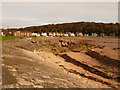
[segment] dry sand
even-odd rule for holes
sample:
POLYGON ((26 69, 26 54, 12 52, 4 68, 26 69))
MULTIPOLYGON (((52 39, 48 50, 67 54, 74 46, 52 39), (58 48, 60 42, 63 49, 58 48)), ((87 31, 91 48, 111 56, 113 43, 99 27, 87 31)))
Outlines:
POLYGON ((120 76, 119 71, 120 67, 120 62, 118 56, 119 47, 118 46, 118 39, 116 38, 96 38, 74 37, 56 37, 52 38, 48 37, 43 38, 43 37, 39 38, 39 37, 35 39, 20 39, 9 41, 4 41, 3 44, 2 64, 3 70, 3 88, 11 88, 15 87, 22 88, 54 88, 116 88, 120 87, 120 76))

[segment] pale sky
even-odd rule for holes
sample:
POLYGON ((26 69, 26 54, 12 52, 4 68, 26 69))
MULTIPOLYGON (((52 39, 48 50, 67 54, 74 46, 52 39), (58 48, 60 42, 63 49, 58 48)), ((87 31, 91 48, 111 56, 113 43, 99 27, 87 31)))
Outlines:
POLYGON ((58 23, 75 22, 85 21, 88 22, 92 22, 90 21, 97 22, 118 22, 118 3, 116 2, 58 2, 60 3, 56 2, 36 2, 5 2, 3 3, 2 4, 2 27, 7 28, 7 27, 12 28, 21 27, 32 26, 36 25, 36 26, 40 25, 58 23))

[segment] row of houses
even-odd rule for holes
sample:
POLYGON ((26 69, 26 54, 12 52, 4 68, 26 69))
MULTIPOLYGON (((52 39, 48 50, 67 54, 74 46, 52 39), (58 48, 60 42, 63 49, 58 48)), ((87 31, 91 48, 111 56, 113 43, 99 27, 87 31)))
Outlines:
POLYGON ((30 32, 24 32, 19 31, 11 33, 14 35, 12 36, 32 36, 32 33, 30 32))
POLYGON ((58 36, 59 37, 66 36, 64 37, 73 36, 83 36, 83 34, 81 33, 70 33, 72 32, 64 33, 53 32, 43 33, 38 33, 32 32, 34 33, 30 32, 25 32, 18 31, 11 33, 11 35, 16 36, 43 36, 47 37, 48 36, 53 37, 58 36))
MULTIPOLYGON (((42 33, 29 32, 25 32, 18 31, 14 32, 10 32, 8 33, 12 36, 42 36, 49 37, 47 36, 52 37, 56 37, 54 36, 63 37, 68 37, 81 36, 89 36, 89 34, 83 34, 79 32, 74 33, 70 32, 64 33, 52 32, 44 33, 40 32, 42 33)), ((92 33, 91 36, 93 36, 97 37, 99 35, 96 33, 92 33)), ((101 36, 105 36, 103 32, 101 35, 101 36)), ((3 32, 2 31, 2 36, 5 36, 3 32)))

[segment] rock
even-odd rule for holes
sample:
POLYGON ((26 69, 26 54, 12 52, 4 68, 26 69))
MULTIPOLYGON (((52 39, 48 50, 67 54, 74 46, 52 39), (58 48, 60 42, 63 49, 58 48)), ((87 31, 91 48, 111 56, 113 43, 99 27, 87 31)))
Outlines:
POLYGON ((36 88, 43 88, 45 87, 38 85, 33 86, 36 88))
POLYGON ((43 78, 47 79, 51 78, 47 76, 42 76, 43 78))
POLYGON ((33 78, 32 81, 33 82, 36 84, 40 84, 45 82, 42 80, 36 79, 38 78, 33 78))
POLYGON ((63 42, 63 39, 60 39, 59 42, 63 42))
POLYGON ((23 85, 29 86, 30 85, 34 86, 35 85, 31 82, 25 80, 21 78, 20 78, 18 82, 18 84, 23 85))
POLYGON ((37 42, 32 40, 31 43, 37 43, 37 42))

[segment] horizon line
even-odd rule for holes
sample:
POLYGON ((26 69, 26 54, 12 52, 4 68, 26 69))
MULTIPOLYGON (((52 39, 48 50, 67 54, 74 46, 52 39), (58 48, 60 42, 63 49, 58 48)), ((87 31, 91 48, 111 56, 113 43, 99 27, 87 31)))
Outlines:
POLYGON ((0 29, 15 29, 24 28, 37 26, 52 25, 53 24, 54 25, 61 24, 74 23, 86 22, 86 23, 90 22, 88 23, 100 23, 107 24, 111 23, 114 24, 119 23, 119 21, 113 22, 108 22, 96 21, 74 21, 72 22, 63 22, 53 23, 49 23, 38 25, 31 25, 20 27, 12 27, 6 26, 6 28, 4 27, 0 27, 0 29))

